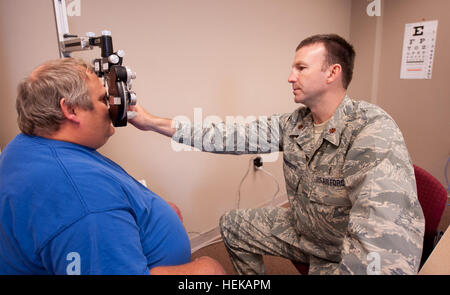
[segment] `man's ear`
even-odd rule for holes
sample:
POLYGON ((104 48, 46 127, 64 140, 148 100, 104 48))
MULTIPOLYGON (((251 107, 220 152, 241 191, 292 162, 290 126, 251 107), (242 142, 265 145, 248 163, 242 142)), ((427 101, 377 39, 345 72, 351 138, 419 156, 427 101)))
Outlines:
POLYGON ((60 99, 60 106, 63 113, 67 120, 78 124, 80 121, 77 115, 77 113, 76 108, 69 105, 64 97, 60 99))
POLYGON ((338 77, 340 77, 342 73, 342 68, 340 64, 333 64, 328 68, 327 77, 327 82, 330 83, 331 83, 338 79, 338 77))

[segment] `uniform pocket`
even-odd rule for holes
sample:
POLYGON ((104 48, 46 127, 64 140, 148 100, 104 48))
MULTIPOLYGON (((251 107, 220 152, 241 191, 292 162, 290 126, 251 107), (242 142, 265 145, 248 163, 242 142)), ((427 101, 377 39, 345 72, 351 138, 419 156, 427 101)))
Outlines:
POLYGON ((344 186, 340 185, 338 179, 333 179, 337 181, 326 182, 321 179, 313 179, 312 186, 309 195, 309 199, 308 214, 313 222, 315 230, 314 230, 313 234, 317 240, 329 245, 339 246, 339 247, 346 232, 348 224, 349 213, 351 209, 351 203, 348 197, 348 193, 344 186))
POLYGON ((332 206, 351 206, 344 180, 340 178, 335 178, 327 176, 323 177, 317 175, 313 180, 312 184, 313 188, 310 190, 310 194, 309 196, 310 200, 314 202, 332 206))

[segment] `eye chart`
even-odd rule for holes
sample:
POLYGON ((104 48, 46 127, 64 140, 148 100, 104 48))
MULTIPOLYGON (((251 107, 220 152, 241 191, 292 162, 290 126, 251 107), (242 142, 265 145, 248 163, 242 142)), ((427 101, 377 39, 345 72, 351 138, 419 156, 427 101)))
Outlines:
POLYGON ((431 79, 432 73, 432 68, 435 50, 436 37, 438 22, 437 20, 433 21, 430 21, 406 24, 405 29, 403 47, 403 51, 400 78, 403 79, 431 79))

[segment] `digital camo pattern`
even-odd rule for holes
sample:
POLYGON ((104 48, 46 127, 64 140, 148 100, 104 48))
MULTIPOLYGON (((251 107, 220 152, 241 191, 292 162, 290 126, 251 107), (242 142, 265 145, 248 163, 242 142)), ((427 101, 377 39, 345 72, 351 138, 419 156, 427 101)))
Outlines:
POLYGON ((264 116, 260 116, 258 120, 253 115, 246 118, 240 117, 227 117, 226 122, 205 119, 205 122, 194 122, 192 127, 189 120, 180 120, 174 119, 176 131, 172 138, 176 142, 183 143, 203 151, 217 153, 240 154, 265 153, 278 152, 280 149, 280 123, 278 114, 270 117, 264 116))
MULTIPOLYGON (((279 130, 269 123, 270 134, 279 134, 278 146, 283 153, 283 166, 290 209, 287 213, 278 209, 269 213, 260 209, 234 210, 227 213, 221 218, 222 235, 237 272, 241 274, 262 274, 264 270, 261 254, 268 253, 310 263, 310 274, 417 274, 421 256, 424 231, 424 218, 417 196, 413 167, 400 130, 390 116, 378 107, 365 102, 355 101, 346 96, 317 141, 313 143, 313 120, 309 109, 301 107, 291 114, 281 115, 278 120, 279 130)), ((221 138, 225 143, 228 139, 216 126, 201 130, 203 138, 221 138)), ((240 140, 248 143, 249 127, 244 127, 245 132, 228 133, 246 138, 240 140)), ((180 123, 179 130, 190 128, 180 123)), ((250 151, 236 151, 237 154, 250 151)))
POLYGON ((302 249, 300 235, 294 230, 295 226, 293 222, 292 212, 289 208, 268 207, 266 208, 233 210, 222 216, 220 220, 221 233, 227 250, 230 255, 232 264, 239 274, 261 274, 265 273, 264 263, 262 255, 268 255, 281 256, 294 260, 309 261, 302 249))

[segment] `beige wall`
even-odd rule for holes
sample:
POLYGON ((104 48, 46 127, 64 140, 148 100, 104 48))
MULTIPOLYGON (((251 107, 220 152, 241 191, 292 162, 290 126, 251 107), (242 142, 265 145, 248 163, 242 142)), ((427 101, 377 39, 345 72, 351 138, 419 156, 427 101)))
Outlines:
MULTIPOLYGON (((334 32, 348 38, 350 33, 351 0, 272 0, 268 1, 254 0, 198 0, 108 1, 104 0, 82 1, 81 17, 70 17, 69 22, 71 32, 81 34, 91 30, 97 33, 104 29, 112 31, 115 49, 126 50, 125 63, 138 73, 134 88, 142 105, 155 114, 172 118, 181 114, 193 119, 194 107, 202 108, 203 116, 215 115, 224 119, 228 116, 268 115, 292 111, 296 107, 292 100, 291 88, 287 81, 296 46, 304 38, 315 33, 334 32)), ((250 156, 228 156, 194 152, 173 152, 169 139, 157 134, 141 132, 129 126, 116 129, 116 133, 100 151, 124 167, 134 178, 146 180, 149 187, 163 197, 176 203, 184 214, 185 225, 188 231, 202 232, 216 226, 220 215, 235 206, 238 186, 247 169, 250 156)), ((19 80, 44 60, 58 57, 51 1, 0 0, 0 64, 5 73, 0 81, 2 90, 0 143, 3 147, 18 133, 14 108, 15 88, 19 80)), ((251 172, 243 185, 241 207, 251 207, 270 200, 277 187, 274 181, 265 174, 251 172)), ((266 163, 264 167, 276 176, 280 184, 280 196, 285 193, 280 159, 273 163, 266 163)), ((78 55, 88 60, 99 55, 98 51, 78 55)))
POLYGON ((444 168, 447 160, 450 155, 450 138, 448 130, 450 122, 450 84, 448 80, 447 68, 450 63, 450 55, 448 51, 450 47, 450 22, 449 18, 450 0, 432 0, 428 1, 414 0, 383 0, 382 17, 372 17, 356 12, 368 3, 364 0, 352 0, 351 40, 355 45, 358 54, 355 70, 355 79, 349 94, 362 99, 375 102, 389 113, 397 123, 402 131, 413 162, 432 173, 445 187, 444 168), (408 80, 400 79, 400 68, 402 55, 403 37, 405 24, 422 21, 422 19, 439 21, 438 25, 436 47, 432 76, 432 80, 408 80), (377 29, 383 33, 376 39, 377 29), (380 45, 377 49, 376 42, 380 45), (373 76, 374 70, 377 75, 373 76))
POLYGON ((348 94, 354 98, 374 102, 375 99, 372 98, 372 93, 374 85, 373 72, 375 69, 375 50, 377 31, 377 24, 380 20, 380 17, 369 17, 366 12, 367 2, 366 0, 353 0, 351 10, 351 21, 350 40, 355 50, 356 54, 354 72, 353 78, 348 90, 348 94))
POLYGON ((56 30, 52 2, 39 0, 40 1, 26 0, 14 1, 0 0, 0 65, 1 73, 0 86, 1 91, 0 116, 1 120, 0 129, 0 147, 3 148, 19 131, 16 122, 15 100, 16 92, 16 86, 21 78, 28 74, 36 65, 46 60, 58 57, 58 49, 55 45, 56 39, 56 30))

